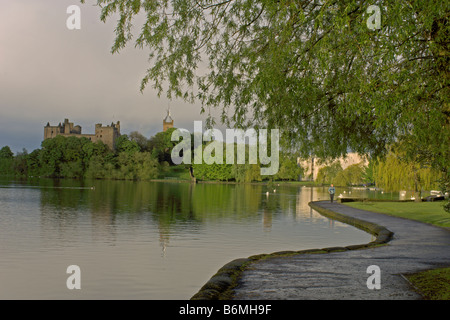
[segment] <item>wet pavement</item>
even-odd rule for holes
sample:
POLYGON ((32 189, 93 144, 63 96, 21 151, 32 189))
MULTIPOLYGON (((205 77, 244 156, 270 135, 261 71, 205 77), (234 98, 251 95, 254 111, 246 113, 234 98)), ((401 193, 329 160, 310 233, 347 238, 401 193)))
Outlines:
POLYGON ((413 300, 422 298, 413 288, 403 275, 429 269, 450 266, 450 230, 415 221, 352 208, 339 203, 331 203, 327 200, 312 203, 318 208, 329 210, 348 217, 366 221, 384 227, 393 233, 393 238, 384 245, 340 252, 301 254, 283 257, 273 257, 254 261, 243 273, 238 286, 234 288, 234 299, 239 300, 397 300, 413 300), (369 266, 379 266, 379 272, 380 288, 369 289, 367 281, 371 287, 376 283, 373 278, 377 275, 367 271, 369 266))

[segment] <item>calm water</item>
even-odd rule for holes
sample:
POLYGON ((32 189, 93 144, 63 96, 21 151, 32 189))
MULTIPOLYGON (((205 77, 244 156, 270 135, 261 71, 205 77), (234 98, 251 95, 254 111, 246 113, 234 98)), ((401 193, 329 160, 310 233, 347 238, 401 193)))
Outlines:
MULTIPOLYGON (((372 240, 370 235, 357 229, 321 216, 307 205, 310 200, 327 199, 326 188, 279 186, 267 196, 267 187, 259 185, 237 185, 109 181, 67 181, 40 180, 34 182, 0 181, 0 299, 189 299, 218 269, 231 260, 261 253, 366 243, 372 240), (66 270, 69 265, 78 265, 81 270, 81 290, 69 290, 66 286, 67 275, 66 270)), ((372 191, 353 191, 353 195, 366 195, 372 191)))

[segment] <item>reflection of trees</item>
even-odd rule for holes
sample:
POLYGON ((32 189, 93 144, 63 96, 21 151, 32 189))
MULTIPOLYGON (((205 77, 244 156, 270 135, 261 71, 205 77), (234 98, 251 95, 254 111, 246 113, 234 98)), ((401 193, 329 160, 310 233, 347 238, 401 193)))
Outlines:
POLYGON ((39 188, 41 191, 41 206, 50 205, 58 209, 63 210, 71 209, 76 210, 86 203, 87 196, 89 191, 83 182, 76 180, 61 180, 43 179, 39 180, 39 184, 32 187, 39 188))
POLYGON ((257 214, 261 204, 262 186, 258 185, 242 184, 197 184, 193 193, 192 201, 196 219, 202 220, 226 218, 233 218, 239 220, 257 214))
POLYGON ((31 187, 39 189, 40 205, 41 230, 44 240, 48 240, 57 239, 59 244, 69 243, 78 236, 80 232, 84 232, 83 227, 86 223, 86 215, 83 215, 82 213, 87 201, 89 191, 81 181, 43 179, 38 181, 36 185, 32 185, 31 187))
POLYGON ((163 258, 165 256, 166 248, 168 247, 169 243, 170 235, 170 231, 168 227, 165 227, 161 225, 158 226, 159 234, 159 239, 160 245, 162 249, 162 254, 163 258))
POLYGON ((272 223, 273 213, 272 211, 268 210, 265 208, 263 212, 263 220, 262 218, 263 227, 264 231, 270 231, 272 227, 272 223))
POLYGON ((241 185, 207 184, 176 183, 168 182, 142 182, 97 180, 84 182, 75 180, 48 180, 41 193, 41 212, 46 215, 42 218, 53 223, 47 229, 59 229, 54 223, 67 224, 67 219, 77 219, 81 217, 83 211, 90 211, 90 216, 94 237, 102 238, 115 233, 114 226, 119 219, 131 222, 142 219, 151 219, 158 227, 163 248, 167 245, 169 237, 178 227, 183 228, 188 221, 190 228, 196 224, 200 227, 206 220, 231 219, 238 221, 258 214, 261 204, 262 186, 245 184, 241 185), (63 213, 68 211, 72 212, 70 216, 63 213))
POLYGON ((307 215, 310 216, 312 215, 312 211, 308 204, 313 199, 314 195, 314 188, 312 187, 302 187, 298 189, 297 196, 296 216, 298 216, 298 217, 307 215))
MULTIPOLYGON (((190 233, 195 228, 201 229, 205 223, 217 220, 227 220, 237 222, 252 219, 261 223, 264 230, 270 231, 274 215, 289 215, 295 218, 306 215, 310 218, 317 218, 316 213, 311 211, 308 202, 312 200, 311 188, 300 188, 293 186, 267 186, 259 184, 233 184, 154 182, 115 181, 101 180, 87 181, 67 180, 53 181, 43 184, 41 195, 42 219, 46 230, 59 230, 62 238, 67 231, 68 219, 90 219, 94 239, 110 239, 113 243, 116 238, 116 224, 125 222, 137 227, 141 225, 138 221, 145 221, 145 225, 149 224, 147 220, 157 228, 161 245, 164 251, 172 235, 188 230, 190 233)), ((314 188, 314 198, 326 192, 318 188, 314 188)), ((78 221, 73 221, 73 225, 79 225, 78 221)), ((73 232, 77 232, 75 226, 73 232)))

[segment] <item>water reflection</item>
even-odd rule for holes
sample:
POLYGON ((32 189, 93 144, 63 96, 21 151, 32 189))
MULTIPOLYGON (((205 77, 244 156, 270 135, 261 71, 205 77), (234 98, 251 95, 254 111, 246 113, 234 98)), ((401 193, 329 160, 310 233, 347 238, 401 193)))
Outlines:
POLYGON ((260 221, 261 227, 265 232, 271 232, 274 216, 280 215, 289 216, 296 220, 307 220, 312 221, 324 218, 308 206, 309 201, 328 198, 326 188, 308 187, 277 186, 275 190, 270 190, 264 185, 242 184, 207 184, 115 181, 89 181, 43 180, 40 184, 40 206, 42 235, 50 241, 70 242, 80 234, 90 237, 94 242, 99 241, 114 245, 117 239, 118 224, 126 224, 132 229, 143 223, 155 226, 163 256, 167 249, 172 235, 182 233, 187 224, 190 230, 203 229, 205 223, 219 220, 230 221, 237 224, 241 221, 260 221))
POLYGON ((65 288, 65 268, 71 264, 80 264, 85 282, 80 298, 111 298, 186 299, 196 292, 222 265, 236 258, 247 257, 254 254, 284 250, 296 250, 333 245, 342 245, 367 242, 371 240, 364 232, 325 218, 307 206, 309 201, 327 197, 326 188, 313 188, 281 185, 271 190, 260 184, 205 184, 113 181, 38 180, 30 182, 7 182, 0 189, 0 202, 2 206, 0 230, 0 282, 4 289, 0 289, 0 298, 73 298, 73 294, 65 288), (35 278, 30 270, 46 276, 35 278), (24 279, 24 274, 30 276, 19 284, 17 279, 24 279), (30 287, 30 281, 37 284, 30 287))

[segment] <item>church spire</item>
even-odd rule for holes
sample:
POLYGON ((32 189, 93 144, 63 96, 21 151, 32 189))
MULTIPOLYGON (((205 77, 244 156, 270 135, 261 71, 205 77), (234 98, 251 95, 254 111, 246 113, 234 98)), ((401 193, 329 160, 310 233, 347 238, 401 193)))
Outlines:
POLYGON ((172 116, 171 118, 170 107, 168 107, 167 110, 167 114, 165 119, 164 120, 164 121, 169 122, 173 121, 172 116))
POLYGON ((168 104, 167 110, 167 114, 165 118, 163 120, 163 130, 164 132, 168 129, 173 127, 174 120, 173 119, 171 116, 170 109, 170 105, 168 104))

